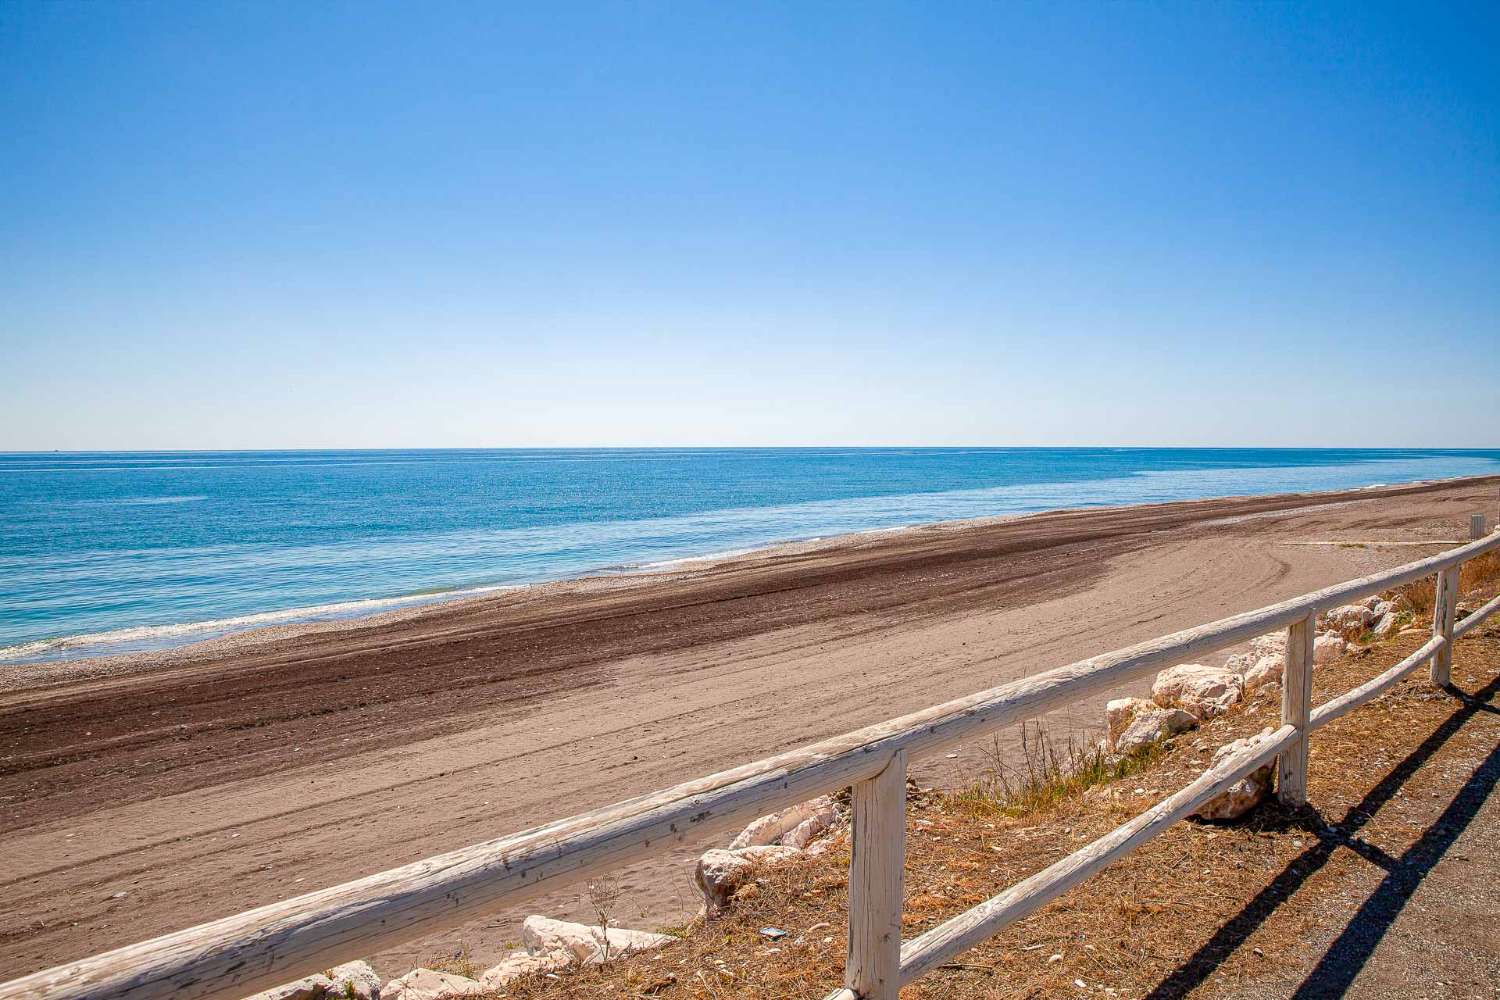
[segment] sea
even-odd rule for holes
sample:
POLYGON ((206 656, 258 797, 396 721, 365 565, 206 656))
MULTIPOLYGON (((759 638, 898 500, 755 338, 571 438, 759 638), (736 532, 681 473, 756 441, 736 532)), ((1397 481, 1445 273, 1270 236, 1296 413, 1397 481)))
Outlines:
POLYGON ((1436 450, 1077 448, 767 448, 725 449, 393 450, 0 454, 0 661, 29 662, 161 649, 269 624, 357 617, 399 607, 592 574, 635 572, 787 542, 958 519, 1220 496, 1343 489, 1500 472, 1500 451, 1436 450))

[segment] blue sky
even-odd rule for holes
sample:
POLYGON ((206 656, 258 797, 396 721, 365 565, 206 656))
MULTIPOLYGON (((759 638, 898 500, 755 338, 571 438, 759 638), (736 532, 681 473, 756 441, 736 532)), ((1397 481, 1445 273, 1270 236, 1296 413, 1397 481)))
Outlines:
POLYGON ((1495 5, 909 4, 11 3, 0 16, 0 449, 790 444, 1500 445, 1500 16, 1495 5))

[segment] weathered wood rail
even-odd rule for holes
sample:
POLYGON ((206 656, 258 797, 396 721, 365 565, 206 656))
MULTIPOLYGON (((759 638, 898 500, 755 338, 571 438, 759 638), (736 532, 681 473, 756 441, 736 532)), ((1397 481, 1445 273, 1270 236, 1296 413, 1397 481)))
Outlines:
POLYGON ((1447 684, 1454 641, 1500 607, 1499 597, 1455 625, 1459 573, 1464 561, 1500 548, 1500 532, 1439 555, 1055 669, 792 751, 573 817, 63 965, 0 985, 0 1000, 164 1000, 168 998, 238 998, 452 925, 552 886, 618 867, 824 793, 853 786, 854 826, 845 986, 830 993, 829 1000, 894 1000, 898 989, 1025 916, 1167 829, 1273 758, 1279 759, 1279 796, 1294 804, 1305 800, 1309 734, 1381 693, 1426 662, 1434 684, 1447 684), (1281 628, 1288 629, 1282 725, 1108 835, 911 941, 900 940, 905 838, 905 777, 908 763, 1162 669, 1281 628), (1314 709, 1311 705, 1312 640, 1318 612, 1435 574, 1437 578, 1432 640, 1372 680, 1314 709))

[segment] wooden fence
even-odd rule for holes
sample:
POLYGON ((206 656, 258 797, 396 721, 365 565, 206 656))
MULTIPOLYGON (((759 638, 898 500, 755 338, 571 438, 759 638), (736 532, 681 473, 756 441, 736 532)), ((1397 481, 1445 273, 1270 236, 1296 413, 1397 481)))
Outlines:
POLYGON ((1186 817, 1243 777, 1279 756, 1279 796, 1293 805, 1305 800, 1309 733, 1376 697, 1426 662, 1434 685, 1447 685, 1454 641, 1500 607, 1499 597, 1455 625, 1460 568, 1467 560, 1500 548, 1498 533, 1433 557, 1072 664, 779 755, 507 837, 471 846, 0 984, 0 1000, 58 1000, 238 998, 452 925, 552 887, 611 870, 819 795, 852 786, 854 811, 845 984, 827 1000, 894 1000, 897 990, 1030 913, 1186 817), (911 941, 901 942, 900 925, 904 887, 905 779, 908 764, 999 729, 1280 628, 1288 630, 1281 725, 1142 814, 1068 857, 911 941), (1318 612, 1435 574, 1437 582, 1432 640, 1383 674, 1314 709, 1310 699, 1313 640, 1318 612))

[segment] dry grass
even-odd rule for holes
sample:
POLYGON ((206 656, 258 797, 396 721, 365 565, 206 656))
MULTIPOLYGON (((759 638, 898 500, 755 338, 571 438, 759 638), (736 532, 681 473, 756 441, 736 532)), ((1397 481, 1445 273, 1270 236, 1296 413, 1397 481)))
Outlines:
POLYGON ((1098 785, 1118 780, 1149 768, 1163 754, 1160 744, 1150 744, 1125 757, 1111 758, 1100 745, 1081 745, 1071 737, 1061 744, 1053 740, 1040 723, 1021 725, 1019 744, 1019 764, 1012 764, 998 737, 982 752, 987 763, 979 772, 942 797, 949 807, 980 817, 1023 818, 1042 814, 1098 785))
MULTIPOLYGON (((1088 993, 1101 996, 1287 994, 1267 977, 1287 972, 1274 956, 1305 952, 1316 927, 1346 917, 1342 901, 1329 913, 1339 886, 1370 867, 1350 849, 1330 850, 1307 867, 1338 824, 1360 814, 1370 790, 1455 711, 1453 698, 1430 690, 1420 672, 1389 695, 1321 730, 1312 747, 1310 796, 1317 809, 1288 813, 1272 802, 1238 825, 1178 824, 1150 844, 901 993, 905 1000, 1017 1000, 1088 993), (1248 907, 1265 905, 1271 914, 1237 939, 1223 934, 1248 907), (1282 898, 1288 879, 1299 888, 1295 899, 1282 898)), ((1242 707, 1118 773, 1092 765, 1087 754, 1051 751, 1034 731, 1024 738, 1032 766, 1000 768, 954 794, 915 794, 908 812, 907 886, 902 937, 912 938, 1099 837, 1200 774, 1217 746, 1278 721, 1279 695, 1275 687, 1261 690, 1242 707)), ((682 941, 653 954, 628 956, 610 966, 514 983, 501 995, 523 1000, 600 997, 786 1000, 822 997, 842 980, 849 853, 846 840, 824 854, 761 870, 725 918, 689 925, 682 941), (763 935, 762 928, 784 928, 785 938, 763 935)), ((1325 700, 1385 669, 1417 646, 1416 637, 1392 640, 1315 672, 1316 700, 1325 700)), ((1458 645, 1453 678, 1470 691, 1490 682, 1500 661, 1499 622, 1474 631, 1458 645)), ((1365 838, 1390 827, 1388 852, 1421 835, 1397 807, 1350 825, 1365 838)), ((1495 744, 1495 718, 1479 713, 1477 723, 1491 728, 1465 737, 1483 749, 1495 744)))
MULTIPOLYGON (((1492 551, 1465 562, 1460 573, 1460 592, 1466 594, 1491 588, 1500 580, 1500 551, 1492 551)), ((1415 621, 1432 617, 1435 601, 1435 579, 1430 577, 1397 588, 1394 592, 1405 598, 1412 608, 1415 621)))

